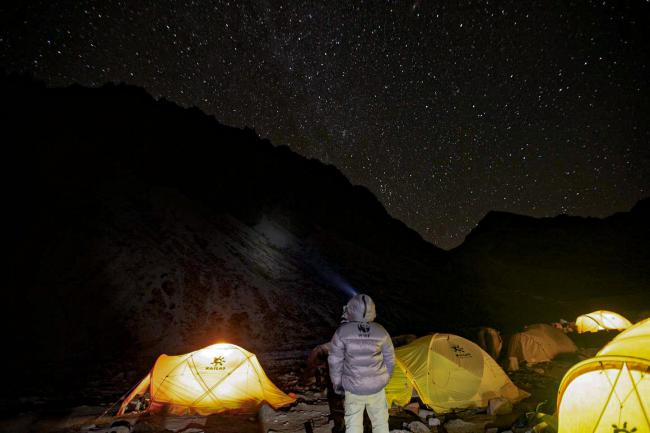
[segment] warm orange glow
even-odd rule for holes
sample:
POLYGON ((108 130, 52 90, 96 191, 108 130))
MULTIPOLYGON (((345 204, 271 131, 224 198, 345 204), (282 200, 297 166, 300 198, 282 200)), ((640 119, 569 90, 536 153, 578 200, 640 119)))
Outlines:
POLYGON ((604 347, 595 357, 577 364, 566 373, 559 388, 558 403, 559 433, 610 433, 614 431, 650 431, 650 318, 636 324, 620 334, 604 347))
POLYGON ((614 312, 603 310, 599 310, 591 313, 579 316, 576 320, 576 329, 578 333, 595 332, 606 330, 623 330, 632 326, 631 322, 620 314, 614 312))
POLYGON ((255 355, 235 345, 227 343, 218 343, 197 351, 182 355, 174 356, 160 355, 151 372, 126 399, 122 405, 119 414, 123 414, 129 402, 137 395, 149 391, 151 399, 149 411, 164 410, 177 414, 190 414, 195 413, 204 415, 228 411, 248 412, 254 411, 263 401, 276 408, 293 403, 295 399, 288 396, 279 389, 268 379, 255 355))

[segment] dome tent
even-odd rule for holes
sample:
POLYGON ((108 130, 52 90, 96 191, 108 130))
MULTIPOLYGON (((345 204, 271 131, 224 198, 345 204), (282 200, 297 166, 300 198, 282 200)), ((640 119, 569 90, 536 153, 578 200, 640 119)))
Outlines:
POLYGON ((559 433, 602 433, 616 431, 641 432, 650 431, 650 319, 646 319, 618 335, 592 358, 576 364, 565 375, 559 387, 557 405, 558 411, 559 433))
POLYGON ((535 324, 529 326, 525 331, 514 334, 510 339, 507 352, 508 360, 508 370, 517 370, 520 362, 525 362, 529 364, 533 364, 541 362, 547 362, 551 360, 561 353, 573 353, 577 351, 577 347, 573 341, 560 330, 546 324, 535 324))
POLYGON ((623 330, 632 326, 631 322, 620 314, 614 312, 603 310, 599 310, 591 313, 579 316, 576 320, 576 329, 578 333, 595 332, 606 330, 623 330))
POLYGON ((146 412, 163 411, 174 414, 196 414, 205 415, 223 412, 254 412, 264 401, 276 409, 296 401, 275 386, 267 377, 255 355, 233 344, 219 343, 187 354, 175 356, 160 355, 150 372, 132 391, 123 402, 117 414, 124 415, 130 402, 148 392, 151 402, 146 412))
POLYGON ((394 403, 403 406, 409 402, 415 390, 423 402, 440 414, 457 409, 487 406, 490 399, 503 397, 514 403, 529 395, 516 387, 493 359, 475 343, 458 336, 450 334, 433 334, 418 339, 407 345, 396 349, 396 365, 389 383, 386 388, 386 395, 389 406, 394 403))

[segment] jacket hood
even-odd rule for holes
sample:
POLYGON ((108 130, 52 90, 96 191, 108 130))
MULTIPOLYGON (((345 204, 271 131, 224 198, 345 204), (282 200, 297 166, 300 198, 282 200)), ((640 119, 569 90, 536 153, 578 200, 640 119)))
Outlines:
POLYGON ((376 310, 374 301, 366 294, 358 294, 349 300, 346 307, 347 320, 351 321, 370 322, 374 321, 376 317, 376 310))

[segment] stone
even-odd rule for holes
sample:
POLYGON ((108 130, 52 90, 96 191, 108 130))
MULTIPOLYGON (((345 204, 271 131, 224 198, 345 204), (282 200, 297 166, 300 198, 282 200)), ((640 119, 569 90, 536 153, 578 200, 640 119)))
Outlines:
POLYGON ((519 370, 519 365, 518 358, 516 357, 508 357, 506 369, 508 371, 515 371, 519 370))
POLYGON ((271 407, 267 404, 263 404, 260 408, 258 412, 258 419, 263 431, 270 429, 273 423, 278 421, 278 417, 276 411, 271 407))
POLYGON ((487 415, 503 415, 511 413, 513 409, 512 403, 508 399, 501 397, 490 399, 488 402, 487 415))
POLYGON ((444 426, 448 433, 484 433, 486 424, 491 420, 484 417, 476 417, 473 419, 455 419, 451 420, 444 424, 444 426))
POLYGON ((431 433, 429 428, 423 423, 419 421, 414 421, 410 423, 409 423, 408 427, 411 432, 416 433, 431 433))
POLYGON ((404 410, 407 410, 413 412, 414 414, 418 414, 420 408, 418 403, 416 402, 412 402, 414 403, 410 403, 404 407, 404 410))
POLYGON ((144 421, 146 422, 137 422, 133 427, 132 432, 135 433, 148 433, 155 432, 160 430, 159 426, 154 425, 156 424, 151 423, 144 421))

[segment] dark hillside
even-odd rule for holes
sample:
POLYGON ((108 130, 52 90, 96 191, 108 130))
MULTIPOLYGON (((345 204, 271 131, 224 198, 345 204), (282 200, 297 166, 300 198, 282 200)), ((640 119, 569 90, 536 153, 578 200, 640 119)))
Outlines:
POLYGON ((603 219, 566 217, 539 219, 491 211, 458 249, 447 252, 433 246, 388 213, 367 189, 352 185, 336 168, 308 159, 258 138, 254 131, 227 127, 197 110, 154 99, 140 88, 111 84, 98 88, 47 88, 26 78, 4 78, 0 82, 3 143, 2 153, 3 306, 2 325, 7 331, 4 342, 13 355, 2 359, 15 374, 5 386, 11 403, 16 395, 54 396, 59 399, 77 396, 91 381, 114 397, 146 370, 159 353, 179 354, 219 341, 230 341, 271 358, 289 356, 299 360, 306 350, 328 339, 337 325, 343 303, 356 291, 370 293, 378 304, 378 320, 393 334, 463 331, 473 326, 492 325, 509 332, 528 323, 569 319, 590 309, 614 309, 631 316, 650 307, 649 199, 639 203, 632 211, 603 219))
POLYGON ((2 187, 5 266, 5 327, 10 330, 4 343, 18 355, 7 361, 13 368, 57 372, 49 380, 69 390, 84 385, 85 373, 94 374, 117 359, 132 360, 129 368, 148 368, 159 353, 181 353, 224 339, 258 352, 304 350, 329 339, 338 322, 342 305, 356 289, 377 298, 379 319, 393 334, 451 327, 463 322, 463 315, 430 314, 430 307, 442 299, 451 303, 456 292, 448 289, 445 253, 390 216, 367 189, 352 185, 338 170, 259 139, 253 131, 226 127, 195 109, 184 109, 166 101, 156 101, 140 88, 110 84, 100 88, 49 89, 30 80, 10 78, 0 84, 3 130, 2 187))
POLYGON ((473 275, 476 287, 481 287, 489 317, 502 317, 503 324, 520 325, 530 319, 531 309, 536 322, 557 320, 559 314, 572 321, 579 314, 599 309, 613 309, 635 320, 637 314, 650 307, 650 199, 644 199, 629 212, 619 213, 603 219, 562 216, 538 219, 501 212, 490 212, 468 236, 463 244, 450 253, 459 273, 473 275), (513 299, 521 300, 524 305, 513 304, 513 299))

